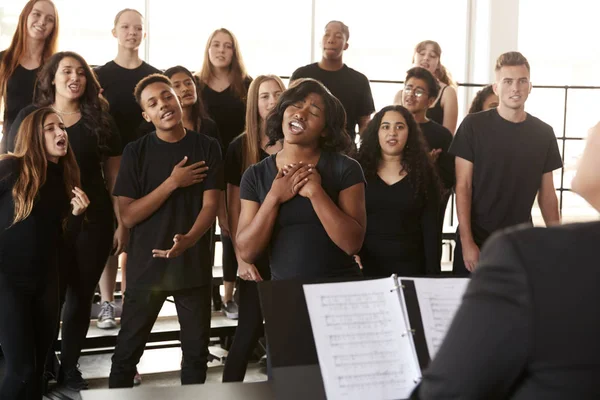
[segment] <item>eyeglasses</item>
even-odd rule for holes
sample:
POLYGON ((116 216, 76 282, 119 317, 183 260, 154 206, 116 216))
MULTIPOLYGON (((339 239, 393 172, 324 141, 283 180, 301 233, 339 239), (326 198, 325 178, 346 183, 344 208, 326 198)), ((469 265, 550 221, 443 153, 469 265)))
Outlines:
POLYGON ((404 94, 407 95, 413 95, 417 98, 419 98, 428 93, 424 90, 420 88, 413 88, 412 86, 408 86, 404 88, 404 94))

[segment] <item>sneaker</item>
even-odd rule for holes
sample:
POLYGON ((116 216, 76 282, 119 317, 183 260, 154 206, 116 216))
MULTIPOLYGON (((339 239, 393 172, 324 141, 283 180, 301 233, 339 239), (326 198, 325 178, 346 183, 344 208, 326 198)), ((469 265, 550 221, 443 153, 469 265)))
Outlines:
POLYGON ((70 369, 65 370, 61 369, 59 373, 58 384, 66 387, 67 389, 78 392, 79 391, 88 389, 88 383, 82 376, 81 372, 78 367, 70 369))
POLYGON ((113 329, 117 327, 117 324, 115 318, 115 305, 110 302, 106 301, 102 304, 100 312, 98 315, 97 323, 97 327, 101 329, 113 329))
POLYGON ((141 385, 142 381, 141 375, 139 373, 136 368, 136 373, 133 380, 133 384, 134 386, 138 386, 141 385))
POLYGON ((233 319, 237 319, 239 314, 238 307, 238 305, 233 301, 228 301, 227 303, 223 303, 222 308, 222 310, 225 314, 227 318, 233 319))

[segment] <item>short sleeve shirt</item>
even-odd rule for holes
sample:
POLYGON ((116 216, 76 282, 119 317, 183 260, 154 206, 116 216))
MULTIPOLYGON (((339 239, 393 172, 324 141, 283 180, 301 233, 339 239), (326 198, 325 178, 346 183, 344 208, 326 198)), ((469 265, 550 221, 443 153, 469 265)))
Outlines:
POLYGON ((518 123, 508 121, 501 117, 496 109, 468 115, 462 122, 450 147, 450 153, 473 163, 472 198, 472 227, 474 236, 484 239, 496 230, 530 221, 533 203, 541 185, 543 174, 562 168, 562 161, 555 134, 550 126, 532 115, 527 114, 525 121, 518 123))
MULTIPOLYGON (((280 206, 269 246, 269 252, 271 272, 273 280, 292 279, 317 279, 331 277, 360 275, 360 271, 352 256, 348 255, 331 240, 319 219, 309 199, 298 195, 280 206)), ((316 166, 322 178, 322 186, 333 202, 337 204, 340 192, 352 186, 365 183, 364 173, 358 162, 353 159, 338 153, 323 152, 316 166)), ((271 188, 274 179, 277 173, 276 155, 271 155, 259 163, 248 168, 242 178, 240 189, 240 199, 252 201, 262 204, 271 188)))
POLYGON ((177 290, 207 285, 211 283, 212 275, 212 263, 210 259, 211 238, 209 231, 193 246, 174 259, 152 258, 152 249, 170 249, 173 244, 173 237, 177 234, 185 234, 192 228, 202 208, 204 192, 212 189, 222 190, 223 186, 222 177, 219 172, 221 160, 220 146, 216 140, 205 135, 188 130, 183 139, 175 143, 165 142, 152 132, 129 144, 125 149, 113 195, 126 197, 137 200, 151 193, 169 177, 175 165, 188 156, 187 166, 203 160, 209 168, 206 179, 201 183, 176 189, 155 213, 131 229, 128 252, 127 287, 142 289, 177 290))

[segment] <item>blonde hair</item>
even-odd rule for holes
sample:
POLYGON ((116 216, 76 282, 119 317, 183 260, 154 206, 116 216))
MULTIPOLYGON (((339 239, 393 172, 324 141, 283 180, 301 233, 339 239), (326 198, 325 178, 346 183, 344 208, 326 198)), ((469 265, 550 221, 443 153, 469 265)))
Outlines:
POLYGON ((114 27, 116 27, 121 16, 126 12, 133 12, 138 14, 142 19, 144 18, 142 14, 138 11, 134 9, 129 8, 125 8, 117 13, 114 20, 114 27))
POLYGON ((206 85, 214 74, 214 67, 210 61, 209 54, 209 50, 214 37, 219 33, 223 33, 229 35, 232 41, 233 47, 233 55, 231 63, 229 67, 232 79, 231 84, 234 93, 241 99, 245 101, 247 96, 247 91, 245 81, 248 77, 248 74, 243 62, 237 39, 228 29, 221 28, 214 31, 209 37, 205 48, 203 65, 199 73, 196 74, 199 78, 201 85, 206 85))
POLYGON ((245 128, 245 134, 242 139, 242 173, 251 165, 258 163, 260 161, 261 139, 261 126, 267 121, 262 121, 259 113, 258 106, 259 90, 262 83, 270 81, 275 81, 279 86, 282 91, 285 91, 285 86, 281 79, 275 75, 259 75, 251 84, 248 91, 248 100, 246 109, 245 128))
POLYGON ((29 0, 21 12, 18 22, 16 31, 9 46, 6 50, 0 64, 0 104, 4 103, 5 108, 7 85, 8 81, 15 71, 19 64, 21 58, 26 51, 27 45, 27 18, 32 11, 36 3, 40 1, 48 1, 54 9, 54 26, 52 31, 46 39, 43 48, 40 68, 58 49, 59 18, 56 7, 51 0, 29 0))
MULTIPOLYGON (((12 194, 14 205, 14 215, 12 225, 27 218, 32 212, 36 198, 40 189, 46 181, 46 171, 48 162, 46 154, 44 135, 44 122, 49 115, 56 114, 50 107, 44 107, 35 111, 24 119, 20 126, 17 134, 14 154, 0 155, 0 160, 9 159, 17 159, 20 163, 19 175, 12 189, 12 194)), ((67 154, 59 159, 59 163, 63 168, 63 178, 68 199, 73 197, 72 191, 75 186, 80 186, 80 171, 74 155, 67 140, 67 154)))
MULTIPOLYGON (((437 55, 439 59, 438 66, 434 73, 435 77, 441 82, 447 85, 456 87, 457 85, 453 79, 450 73, 441 62, 441 56, 442 52, 441 47, 436 41, 430 40, 426 40, 421 42, 416 45, 414 53, 417 54, 426 49, 429 44, 433 47, 433 52, 437 55)), ((414 61, 414 55, 413 56, 413 63, 414 61)))

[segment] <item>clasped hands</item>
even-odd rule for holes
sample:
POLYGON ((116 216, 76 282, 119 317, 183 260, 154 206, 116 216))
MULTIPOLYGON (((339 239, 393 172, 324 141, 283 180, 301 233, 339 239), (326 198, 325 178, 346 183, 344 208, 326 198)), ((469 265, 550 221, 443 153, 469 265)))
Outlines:
POLYGON ((279 170, 273 182, 271 189, 272 194, 277 198, 281 204, 288 201, 297 195, 307 198, 311 198, 322 189, 321 182, 321 177, 316 168, 313 164, 306 164, 299 162, 285 165, 279 170))

